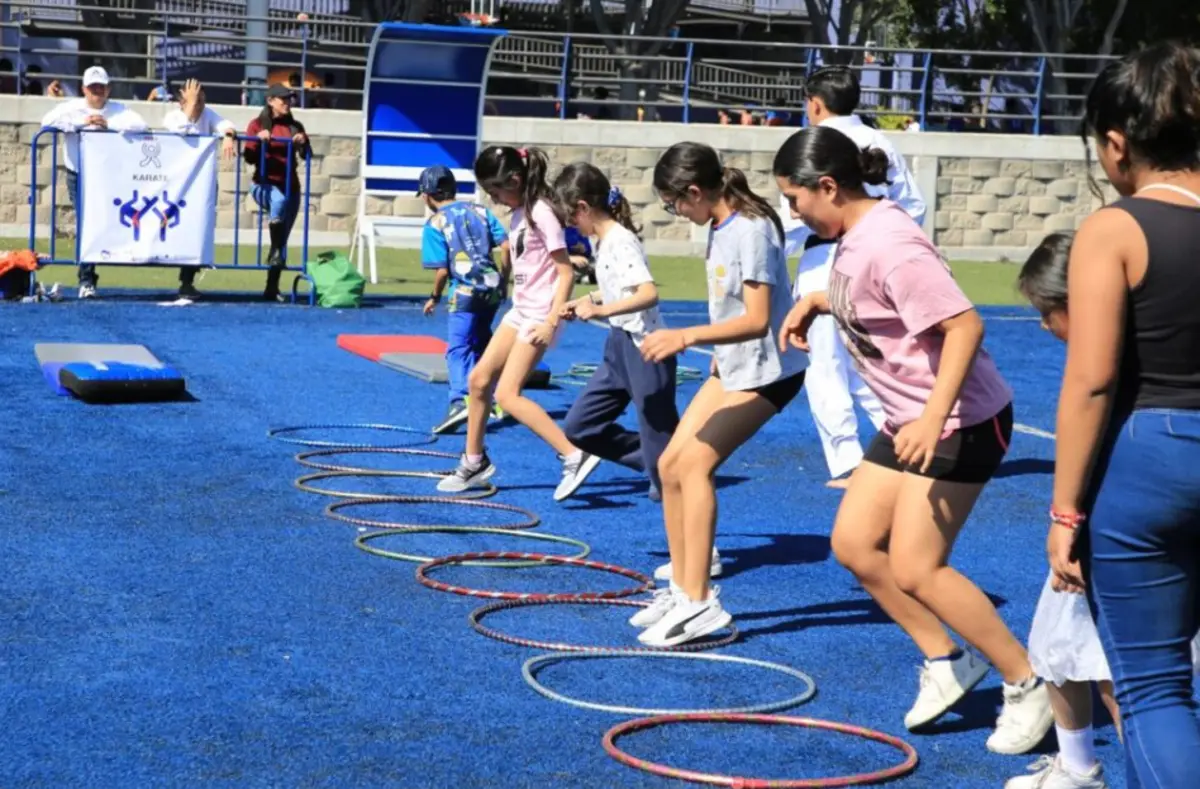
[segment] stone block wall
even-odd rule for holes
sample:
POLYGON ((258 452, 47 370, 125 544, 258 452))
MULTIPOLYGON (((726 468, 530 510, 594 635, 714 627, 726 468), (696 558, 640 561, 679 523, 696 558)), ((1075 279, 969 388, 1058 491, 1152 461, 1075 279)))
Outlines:
MULTIPOLYGON (((1083 147, 1078 138, 926 133, 892 135, 895 146, 908 160, 929 206, 925 228, 951 259, 1019 260, 1049 232, 1072 230, 1100 204, 1089 187, 1083 147)), ((576 121, 485 117, 483 135, 486 143, 542 147, 555 167, 582 160, 598 165, 625 192, 642 227, 648 250, 656 254, 697 254, 703 251, 707 231, 664 212, 651 184, 653 168, 662 150, 685 138, 714 145, 728 164, 743 169, 755 189, 776 204, 779 196, 769 171, 776 149, 795 129, 576 121)), ((312 242, 319 245, 347 245, 355 224, 360 188, 361 114, 341 111, 300 111, 313 142, 309 227, 312 242)), ((0 225, 0 233, 10 237, 27 235, 32 213, 45 236, 51 209, 49 135, 42 135, 36 168, 38 191, 32 203, 27 199, 34 172, 31 144, 52 101, 41 97, 0 97, 0 225)), ((242 229, 255 228, 257 208, 248 195, 250 168, 239 161, 222 161, 219 170, 218 241, 228 243, 236 220, 242 229), (237 168, 241 169, 241 201, 237 200, 237 168)), ((425 207, 415 195, 367 196, 367 212, 373 215, 423 217, 425 207)), ((64 191, 60 191, 57 223, 60 233, 73 232, 74 218, 64 191)), ((255 113, 252 107, 217 107, 218 111, 243 127, 255 113)), ((162 104, 134 104, 154 128, 165 110, 162 104)), ((58 188, 64 190, 63 174, 58 172, 58 188)))

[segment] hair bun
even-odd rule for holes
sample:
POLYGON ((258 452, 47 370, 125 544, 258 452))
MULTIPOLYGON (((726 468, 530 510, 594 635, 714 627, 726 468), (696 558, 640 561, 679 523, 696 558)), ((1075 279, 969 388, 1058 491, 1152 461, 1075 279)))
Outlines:
POLYGON ((888 176, 890 165, 887 155, 881 150, 877 148, 865 148, 859 152, 859 163, 864 183, 870 185, 880 185, 889 183, 888 176))

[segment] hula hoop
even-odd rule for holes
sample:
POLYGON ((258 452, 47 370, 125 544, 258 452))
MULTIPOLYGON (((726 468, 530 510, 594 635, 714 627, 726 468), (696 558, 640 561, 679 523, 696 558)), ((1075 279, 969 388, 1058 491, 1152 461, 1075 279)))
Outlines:
POLYGON ((610 599, 628 597, 647 591, 654 587, 654 580, 641 573, 615 565, 577 558, 522 552, 475 552, 440 557, 422 564, 416 570, 417 581, 427 587, 435 590, 464 596, 506 600, 550 599, 567 600, 596 599, 610 599), (637 581, 639 586, 605 592, 555 593, 522 593, 476 589, 448 584, 427 577, 427 572, 438 567, 462 564, 479 560, 508 560, 533 561, 537 564, 548 564, 574 566, 616 574, 637 581))
POLYGON ((350 507, 385 504, 443 504, 515 513, 526 519, 512 524, 491 525, 488 527, 506 531, 514 531, 535 528, 540 522, 538 516, 530 511, 513 505, 465 499, 460 497, 438 496, 381 496, 367 499, 344 499, 330 503, 326 508, 324 514, 331 519, 357 526, 375 528, 394 531, 427 529, 432 527, 443 528, 466 528, 471 524, 410 524, 391 521, 365 519, 342 514, 340 510, 350 507))
POLYGON ((317 470, 335 472, 353 472, 365 475, 386 475, 394 473, 388 470, 313 462, 309 458, 334 456, 345 454, 388 454, 409 455, 454 460, 460 456, 451 453, 411 448, 389 447, 371 447, 354 449, 337 448, 310 450, 296 455, 295 459, 300 465, 317 470))
MULTIPOLYGON (((346 471, 323 471, 302 476, 294 481, 294 486, 304 492, 342 499, 373 500, 388 498, 388 494, 378 494, 333 490, 315 487, 308 484, 313 481, 325 479, 349 477, 403 477, 441 480, 450 473, 443 474, 421 471, 389 471, 365 473, 346 471)), ((485 487, 470 489, 446 497, 461 500, 472 500, 486 498, 496 494, 498 489, 489 481, 485 487)))
POLYGON ((627 715, 684 716, 692 715, 717 716, 774 712, 803 704, 815 696, 816 688, 813 679, 803 672, 781 664, 721 654, 676 652, 658 650, 630 654, 622 650, 609 650, 600 652, 557 652, 528 658, 522 666, 522 675, 529 686, 544 697, 583 709, 627 715), (688 659, 753 666, 769 669, 798 679, 806 686, 801 693, 783 700, 725 709, 692 709, 688 710, 652 709, 602 704, 570 698, 547 688, 537 680, 536 673, 543 664, 574 659, 605 659, 622 657, 688 659))
POLYGON ((606 605, 645 608, 650 603, 623 599, 585 599, 581 600, 547 599, 529 599, 525 600, 507 600, 486 604, 468 614, 468 622, 475 631, 487 637, 512 645, 559 652, 584 653, 594 652, 635 654, 666 651, 677 652, 695 652, 709 650, 726 646, 736 641, 740 635, 735 623, 730 623, 728 635, 719 638, 669 647, 602 647, 577 645, 559 642, 540 641, 513 636, 483 625, 480 620, 494 612, 522 607, 560 604, 573 605, 606 605))
POLYGON ((284 437, 284 434, 307 430, 353 429, 374 430, 405 433, 421 436, 424 440, 402 445, 388 445, 383 448, 403 448, 436 442, 438 437, 429 432, 401 426, 373 423, 333 423, 331 424, 317 424, 272 428, 268 430, 268 436, 283 442, 302 446, 350 449, 369 449, 380 448, 381 445, 312 440, 284 437))
MULTIPOLYGON (((367 553, 385 558, 423 564, 434 561, 433 557, 428 557, 383 550, 367 544, 375 539, 400 534, 425 533, 477 533, 500 534, 576 546, 580 548, 580 552, 571 557, 557 557, 559 558, 584 559, 590 552, 590 546, 579 540, 546 533, 515 531, 508 529, 488 527, 429 526, 386 530, 361 534, 355 539, 355 546, 367 553)), ((466 566, 508 568, 520 568, 544 565, 544 561, 475 561, 462 563, 466 566)))
POLYGON ((906 742, 890 735, 863 727, 809 718, 758 714, 689 714, 685 715, 668 715, 636 719, 618 724, 605 733, 602 741, 605 751, 618 762, 654 775, 699 783, 748 789, 820 789, 880 783, 906 775, 916 769, 919 759, 916 749, 906 742), (901 764, 875 771, 828 778, 802 779, 766 779, 738 777, 680 769, 638 758, 619 749, 615 744, 616 739, 633 732, 657 726, 688 722, 711 723, 746 723, 770 725, 785 725, 834 731, 889 745, 900 751, 906 757, 901 764))

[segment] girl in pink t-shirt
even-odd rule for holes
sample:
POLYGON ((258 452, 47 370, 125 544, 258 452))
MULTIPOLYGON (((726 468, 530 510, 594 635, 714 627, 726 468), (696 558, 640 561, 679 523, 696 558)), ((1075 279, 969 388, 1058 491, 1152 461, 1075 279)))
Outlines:
POLYGON ((805 294, 788 315, 779 343, 807 350, 807 329, 818 314, 833 314, 858 369, 883 406, 887 421, 851 478, 831 535, 834 553, 880 605, 907 632, 925 656, 917 699, 904 720, 909 729, 924 727, 941 717, 987 675, 989 665, 958 646, 946 628, 957 632, 1003 675, 1005 704, 987 747, 997 753, 1022 754, 1036 747, 1053 725, 1048 693, 1031 666, 1026 650, 1005 626, 985 593, 947 564, 951 550, 985 483, 992 477, 1006 453, 1012 430, 1012 393, 982 346, 983 322, 956 284, 937 250, 911 218, 893 202, 868 197, 863 186, 885 182, 888 162, 881 150, 860 150, 850 138, 829 127, 812 127, 793 135, 776 154, 773 171, 794 215, 822 237, 840 239, 827 292, 805 294))
POLYGON ((560 316, 571 295, 575 275, 565 244, 563 228, 552 207, 552 193, 546 182, 548 160, 541 150, 495 146, 485 149, 477 158, 473 169, 479 187, 495 201, 513 210, 509 240, 512 253, 513 303, 469 377, 467 445, 457 468, 437 485, 441 492, 458 492, 485 486, 496 470, 484 448, 484 435, 493 393, 499 406, 553 447, 562 460, 562 477, 553 497, 558 502, 572 495, 601 460, 574 447, 561 429, 537 403, 521 395, 525 380, 541 359, 557 333, 560 316))

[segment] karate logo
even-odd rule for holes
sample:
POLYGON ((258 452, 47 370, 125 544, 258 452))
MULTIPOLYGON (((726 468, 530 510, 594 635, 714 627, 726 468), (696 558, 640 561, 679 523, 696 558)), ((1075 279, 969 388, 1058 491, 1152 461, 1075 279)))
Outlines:
POLYGON ((143 157, 139 164, 140 167, 152 166, 161 169, 162 165, 160 158, 161 152, 161 145, 157 140, 151 139, 142 143, 141 149, 143 157))
POLYGON ((152 233, 156 227, 159 240, 163 242, 167 241, 167 230, 179 226, 181 215, 181 209, 186 207, 186 202, 182 199, 172 202, 166 189, 156 196, 143 196, 135 188, 130 199, 114 198, 113 203, 118 210, 118 218, 122 226, 131 228, 134 242, 140 241, 143 230, 147 227, 147 220, 151 223, 149 227, 152 233))

